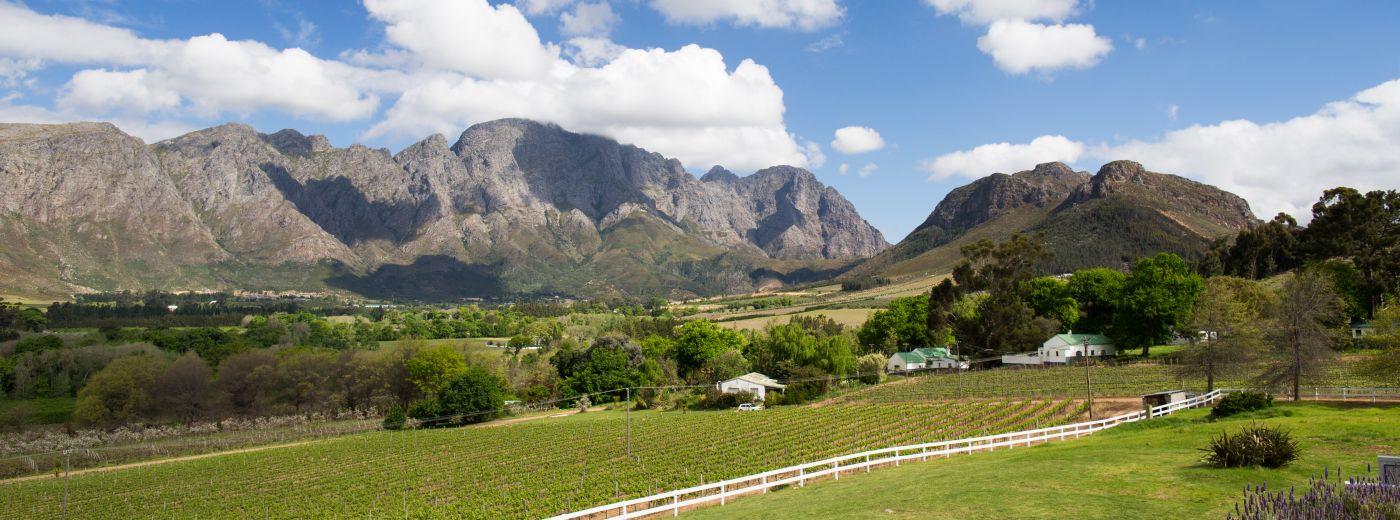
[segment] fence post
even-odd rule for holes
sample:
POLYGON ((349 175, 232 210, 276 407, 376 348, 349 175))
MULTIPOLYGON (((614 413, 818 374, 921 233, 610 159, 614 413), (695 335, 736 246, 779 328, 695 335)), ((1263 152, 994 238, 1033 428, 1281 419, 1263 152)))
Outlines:
POLYGON ((805 468, 799 468, 799 488, 801 488, 805 486, 805 478, 801 478, 805 473, 805 468))
POLYGON ((768 490, 768 486, 766 484, 766 475, 761 478, 761 494, 766 494, 768 490))
POLYGON ((840 461, 838 460, 834 462, 835 473, 834 471, 835 479, 835 480, 839 480, 840 470, 840 461))
POLYGON ((720 496, 721 494, 720 501, 722 506, 726 504, 725 488, 726 486, 725 484, 721 484, 720 487, 720 496))
POLYGON ((678 499, 679 495, 673 495, 673 517, 678 517, 679 512, 678 507, 678 499))
POLYGON ((866 455, 866 464, 865 468, 867 471, 867 473, 870 473, 871 469, 870 462, 870 455, 866 455))

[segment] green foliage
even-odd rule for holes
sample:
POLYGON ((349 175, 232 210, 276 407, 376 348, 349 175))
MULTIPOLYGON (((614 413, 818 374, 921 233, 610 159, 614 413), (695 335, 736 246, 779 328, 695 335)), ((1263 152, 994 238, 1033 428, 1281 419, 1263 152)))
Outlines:
POLYGON ((1076 326, 1081 332, 1096 333, 1104 333, 1109 331, 1114 317, 1114 310, 1119 301, 1127 277, 1122 271, 1106 268, 1092 268, 1074 272, 1067 284, 1068 295, 1079 304, 1079 315, 1076 326))
POLYGON ((870 353, 862 356, 857 359, 857 371, 860 375, 860 382, 867 384, 878 384, 883 378, 883 371, 886 365, 888 358, 882 354, 874 353, 870 353))
POLYGON ((1215 276, 1205 281, 1203 294, 1194 306, 1186 333, 1192 342, 1177 354, 1179 364, 1175 365, 1176 373, 1183 377, 1205 377, 1208 391, 1213 390, 1216 377, 1237 375, 1258 357, 1263 347, 1266 320, 1272 319, 1276 303, 1273 295, 1252 281, 1237 277, 1215 276))
POLYGON ((801 404, 815 400, 826 394, 834 382, 830 374, 817 367, 803 366, 792 370, 786 388, 782 391, 780 404, 801 404))
MULTIPOLYGON (((642 370, 645 359, 641 347, 625 336, 610 334, 597 339, 586 350, 562 349, 551 360, 562 380, 561 395, 568 396, 608 391, 631 387, 644 386, 647 380, 642 370)), ((595 397, 598 402, 621 399, 621 395, 604 394, 595 397)))
POLYGON ((1303 380, 1313 377, 1338 359, 1333 347, 1339 338, 1343 306, 1330 280, 1323 274, 1313 270, 1305 270, 1287 280, 1280 290, 1277 318, 1270 328, 1271 362, 1260 376, 1260 382, 1269 386, 1284 384, 1290 385, 1294 400, 1300 399, 1300 387, 1303 380))
POLYGON ((1303 230, 1292 216, 1280 213, 1264 225, 1241 231, 1232 242, 1222 239, 1214 244, 1211 250, 1198 261, 1198 271, 1207 276, 1226 275, 1257 279, 1294 269, 1301 266, 1306 255, 1303 240, 1303 230))
POLYGON ((920 296, 893 299, 888 308, 877 312, 861 326, 856 335, 864 353, 878 352, 888 355, 898 351, 905 351, 915 348, 942 344, 929 330, 927 320, 928 312, 928 298, 920 296))
POLYGON ((1363 194, 1354 189, 1342 187, 1325 191, 1319 201, 1312 206, 1312 219, 1305 233, 1310 257, 1319 260, 1341 256, 1349 258, 1360 272, 1362 284, 1360 291, 1365 301, 1365 313, 1369 314, 1380 305, 1386 295, 1395 295, 1400 279, 1400 215, 1400 191, 1373 191, 1363 194))
POLYGON ((862 276, 842 281, 841 286, 842 291, 848 292, 852 292, 871 289, 889 284, 890 280, 886 277, 874 276, 862 276))
POLYGON ((1334 289, 1343 302, 1345 313, 1349 318, 1357 320, 1366 318, 1370 309, 1366 292, 1365 281, 1360 270, 1348 260, 1330 259, 1310 265, 1309 268, 1326 276, 1332 283, 1334 289))
POLYGON ((1218 419, 1246 412, 1260 410, 1271 407, 1273 403, 1273 396, 1262 392, 1246 391, 1227 394, 1213 407, 1208 417, 1218 419))
POLYGON ((19 330, 33 332, 42 332, 47 327, 47 320, 43 312, 35 308, 24 308, 17 312, 14 319, 14 326, 19 330))
POLYGON ((1277 427, 1249 426, 1234 434, 1223 433, 1212 439, 1209 445, 1201 450, 1206 453, 1204 461, 1208 464, 1221 468, 1252 467, 1279 468, 1297 459, 1301 454, 1301 447, 1292 437, 1290 432, 1277 427))
POLYGON ((56 335, 48 334, 31 336, 22 339, 16 343, 13 355, 17 355, 32 352, 39 352, 62 349, 64 345, 62 338, 56 335))
POLYGON ((819 326, 810 329, 811 322, 790 323, 778 325, 771 324, 760 333, 755 335, 745 353, 751 362, 754 369, 771 377, 788 378, 800 367, 814 367, 826 373, 844 375, 852 372, 855 366, 855 355, 850 337, 842 333, 833 334, 819 326))
POLYGON ((1142 348, 1145 356, 1151 346, 1166 343, 1187 321, 1196 302, 1204 289, 1203 280, 1179 256, 1169 253, 1160 253, 1155 256, 1138 260, 1125 280, 1120 300, 1116 306, 1111 336, 1120 348, 1142 348))
POLYGON ((399 430, 403 428, 407 421, 407 415, 403 407, 396 404, 390 406, 385 415, 382 422, 382 427, 387 430, 399 430))
POLYGON ((415 405, 410 411, 410 415, 419 420, 426 426, 439 426, 477 423, 492 419, 498 414, 504 405, 504 382, 496 375, 481 367, 473 365, 467 367, 447 381, 431 399, 415 405))
POLYGON ((990 297, 980 305, 977 322, 959 322, 955 333, 967 352, 989 355, 1021 351, 1040 343, 1059 328, 1059 322, 1038 316, 1028 303, 1030 282, 1036 275, 1038 266, 1055 256, 1045 246, 1041 237, 1029 238, 1016 233, 1004 242, 996 243, 986 239, 962 248, 964 259, 953 272, 953 278, 963 291, 986 291, 990 297))
POLYGON ((165 362, 150 356, 139 355, 120 358, 113 361, 96 374, 79 393, 73 417, 81 425, 114 426, 128 422, 148 410, 156 402, 147 390, 165 368, 165 362))
POLYGON ((676 345, 676 361, 682 375, 687 375, 699 369, 709 360, 728 350, 742 351, 745 342, 743 336, 735 331, 720 327, 707 320, 691 320, 681 326, 677 332, 676 345))
POLYGON ((430 395, 437 393, 448 381, 453 379, 467 368, 466 359, 456 350, 447 346, 418 348, 404 364, 407 371, 407 379, 417 387, 422 393, 430 395))
POLYGON ((757 395, 747 392, 739 392, 729 393, 723 392, 716 388, 711 387, 706 389, 700 400, 695 405, 695 409, 706 410, 718 410, 735 409, 741 404, 758 402, 757 395))
POLYGON ((1056 320, 1060 323, 1060 331, 1072 330, 1079 318, 1079 304, 1070 293, 1068 283, 1061 279, 1049 277, 1040 277, 1030 281, 1028 285, 1028 304, 1036 315, 1056 320))

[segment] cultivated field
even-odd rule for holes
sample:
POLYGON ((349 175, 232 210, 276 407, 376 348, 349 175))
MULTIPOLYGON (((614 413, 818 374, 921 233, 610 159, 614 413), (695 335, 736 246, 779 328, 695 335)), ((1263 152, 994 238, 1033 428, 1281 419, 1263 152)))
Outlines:
POLYGON ((866 322, 878 309, 854 308, 856 309, 830 309, 771 316, 767 316, 723 322, 718 325, 740 330, 761 330, 770 324, 786 324, 795 316, 824 316, 853 329, 858 328, 866 322))
POLYGON ((405 517, 500 518, 540 517, 637 496, 878 447, 950 439, 1064 423, 1082 415, 1082 406, 1075 401, 1030 400, 945 404, 787 406, 759 412, 632 412, 631 457, 626 454, 626 425, 622 412, 601 412, 503 425, 435 430, 363 433, 294 446, 71 476, 0 484, 6 515, 22 518, 56 518, 65 510, 70 518, 195 517, 303 518, 308 517, 405 517))

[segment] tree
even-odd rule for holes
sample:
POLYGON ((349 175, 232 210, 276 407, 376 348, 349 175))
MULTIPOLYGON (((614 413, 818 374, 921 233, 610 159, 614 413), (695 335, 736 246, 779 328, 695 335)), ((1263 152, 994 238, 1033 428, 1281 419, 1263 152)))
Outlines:
POLYGON ((1371 322, 1374 328, 1372 339, 1375 345, 1379 347, 1378 351, 1366 365, 1367 371, 1378 380, 1387 381, 1389 386, 1400 386, 1400 301, 1392 300, 1375 313, 1375 317, 1371 322))
POLYGON ((1120 300, 1126 276, 1122 271, 1106 268, 1092 268, 1074 272, 1067 284, 1068 295, 1079 304, 1078 318, 1075 326, 1082 331, 1093 333, 1107 333, 1113 321, 1115 307, 1120 300))
POLYGON ((871 353, 860 357, 857 361, 857 373, 859 373, 861 382, 867 384, 876 384, 880 382, 883 377, 883 373, 888 358, 878 353, 871 353))
POLYGON ((785 324, 767 326, 763 332, 755 335, 745 353, 755 369, 771 377, 786 378, 797 367, 808 366, 818 368, 827 373, 843 375, 849 373, 854 369, 855 357, 849 335, 842 333, 831 334, 831 329, 818 325, 815 329, 807 328, 815 322, 796 321, 785 324))
POLYGON ((1203 282, 1184 260, 1172 253, 1160 253, 1155 256, 1138 260, 1125 280, 1119 303, 1115 307, 1112 337, 1119 345, 1129 348, 1141 348, 1144 357, 1148 355, 1151 346, 1167 342, 1188 321, 1192 310, 1203 289, 1203 282))
POLYGON ((192 352, 187 352, 165 368, 164 372, 157 377, 151 386, 151 391, 160 414, 188 423, 211 414, 214 391, 212 372, 204 360, 192 352))
POLYGON ((693 320, 686 323, 679 328, 676 340, 676 358, 679 369, 683 375, 688 375, 702 367, 706 361, 727 350, 742 351, 744 344, 744 337, 735 331, 720 327, 707 320, 693 320))
POLYGON ((1337 356, 1333 350, 1334 334, 1330 323, 1340 319, 1343 313, 1343 304, 1328 278, 1317 271, 1305 270, 1286 281, 1281 289, 1278 316, 1271 335, 1273 360, 1260 377, 1270 387, 1283 383, 1291 384, 1294 401, 1300 400, 1300 384, 1303 379, 1318 376, 1337 356))
POLYGON ((14 319, 14 323, 17 329, 32 332, 42 332, 47 327, 47 321, 43 312, 36 308, 23 308, 17 312, 14 319))
POLYGON ((494 418, 504 407, 504 383, 500 377, 480 366, 472 365, 465 368, 443 384, 438 393, 428 401, 413 408, 410 415, 430 426, 446 424, 468 424, 482 422, 494 418))
POLYGON ((930 331, 928 323, 929 309, 929 298, 920 296, 893 299, 888 308, 874 313, 857 332, 857 337, 864 353, 878 352, 888 355, 897 351, 942 344, 930 331))
POLYGON ((78 394, 73 416, 79 424, 105 426, 109 427, 119 425, 140 417, 151 409, 153 402, 150 387, 165 369, 165 362, 152 356, 138 355, 117 358, 92 377, 78 394))
POLYGON ((1041 277, 1031 280, 1028 284, 1028 303, 1032 310, 1039 316, 1058 321, 1062 331, 1072 330, 1079 318, 1079 304, 1070 294, 1067 282, 1058 278, 1046 277, 1041 277))
POLYGON ((1386 295, 1394 294, 1400 281, 1400 191, 1373 191, 1363 194, 1351 188, 1340 187, 1325 191, 1319 201, 1312 206, 1312 220, 1304 233, 1310 256, 1317 259, 1348 257, 1359 270, 1363 281, 1367 316, 1380 305, 1386 295))
POLYGON ((333 387, 331 377, 335 372, 335 354, 325 349, 295 348, 280 352, 270 387, 264 390, 278 403, 291 406, 293 412, 300 414, 318 407, 323 408, 330 407, 333 387))
POLYGON ((277 360, 273 353, 264 349, 255 349, 234 354, 223 361, 218 367, 215 389, 227 400, 229 408, 236 414, 244 417, 259 415, 263 412, 266 404, 263 390, 271 386, 277 360))
POLYGON ((706 362, 699 371, 700 377, 699 382, 716 382, 730 379, 748 373, 751 367, 750 363, 741 352, 734 350, 726 350, 706 362))
POLYGON ((434 395, 449 381, 466 369, 467 365, 463 355, 451 347, 443 346, 416 349, 414 353, 405 362, 407 377, 424 395, 434 395))
POLYGON ((1004 242, 996 243, 986 239, 962 248, 963 260, 953 271, 953 278, 964 291, 986 291, 990 297, 983 302, 978 314, 981 322, 975 326, 965 325, 960 328, 960 342, 970 350, 986 354, 994 354, 1019 351, 1029 346, 1039 344, 1060 325, 1050 320, 1038 319, 1028 303, 1029 283, 1036 275, 1037 267, 1054 257, 1040 239, 1014 234, 1004 242))
MULTIPOLYGON (((561 349, 552 360, 562 381, 563 392, 567 395, 589 394, 640 386, 645 382, 641 369, 644 359, 640 346, 630 341, 629 337, 619 334, 608 334, 595 340, 587 350, 561 349)), ((609 398, 621 397, 608 394, 609 398)))
POLYGON ((1239 373, 1258 356, 1263 344, 1263 330, 1260 324, 1272 317, 1273 295, 1251 281, 1234 277, 1217 276, 1206 280, 1202 297, 1197 301, 1189 321, 1191 342, 1180 354, 1181 363, 1174 367, 1178 377, 1205 377, 1207 382, 1207 392, 1213 390, 1216 378, 1239 373))

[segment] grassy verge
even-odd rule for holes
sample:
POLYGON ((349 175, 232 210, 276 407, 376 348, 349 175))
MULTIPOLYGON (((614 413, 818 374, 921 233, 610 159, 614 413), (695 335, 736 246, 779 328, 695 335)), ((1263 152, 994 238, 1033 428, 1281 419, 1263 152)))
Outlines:
POLYGON ((4 400, 0 400, 0 416, 6 416, 14 407, 21 406, 28 408, 28 424, 60 424, 67 421, 71 417, 75 404, 75 397, 59 397, 57 398, 43 398, 4 400))
POLYGON ((1206 410, 1187 411, 1174 416, 1124 426, 1084 439, 903 466, 767 495, 743 498, 723 507, 705 508, 686 515, 693 518, 1161 518, 1220 518, 1232 509, 1245 485, 1265 483, 1274 488, 1305 484, 1309 476, 1322 473, 1322 467, 1341 468, 1346 474, 1360 474, 1382 453, 1394 453, 1400 446, 1400 407, 1307 403, 1290 404, 1217 422, 1205 421, 1206 410), (1199 448, 1222 431, 1233 431, 1252 423, 1284 426, 1298 437, 1305 449, 1302 459, 1283 469, 1216 469, 1201 465, 1199 448))

